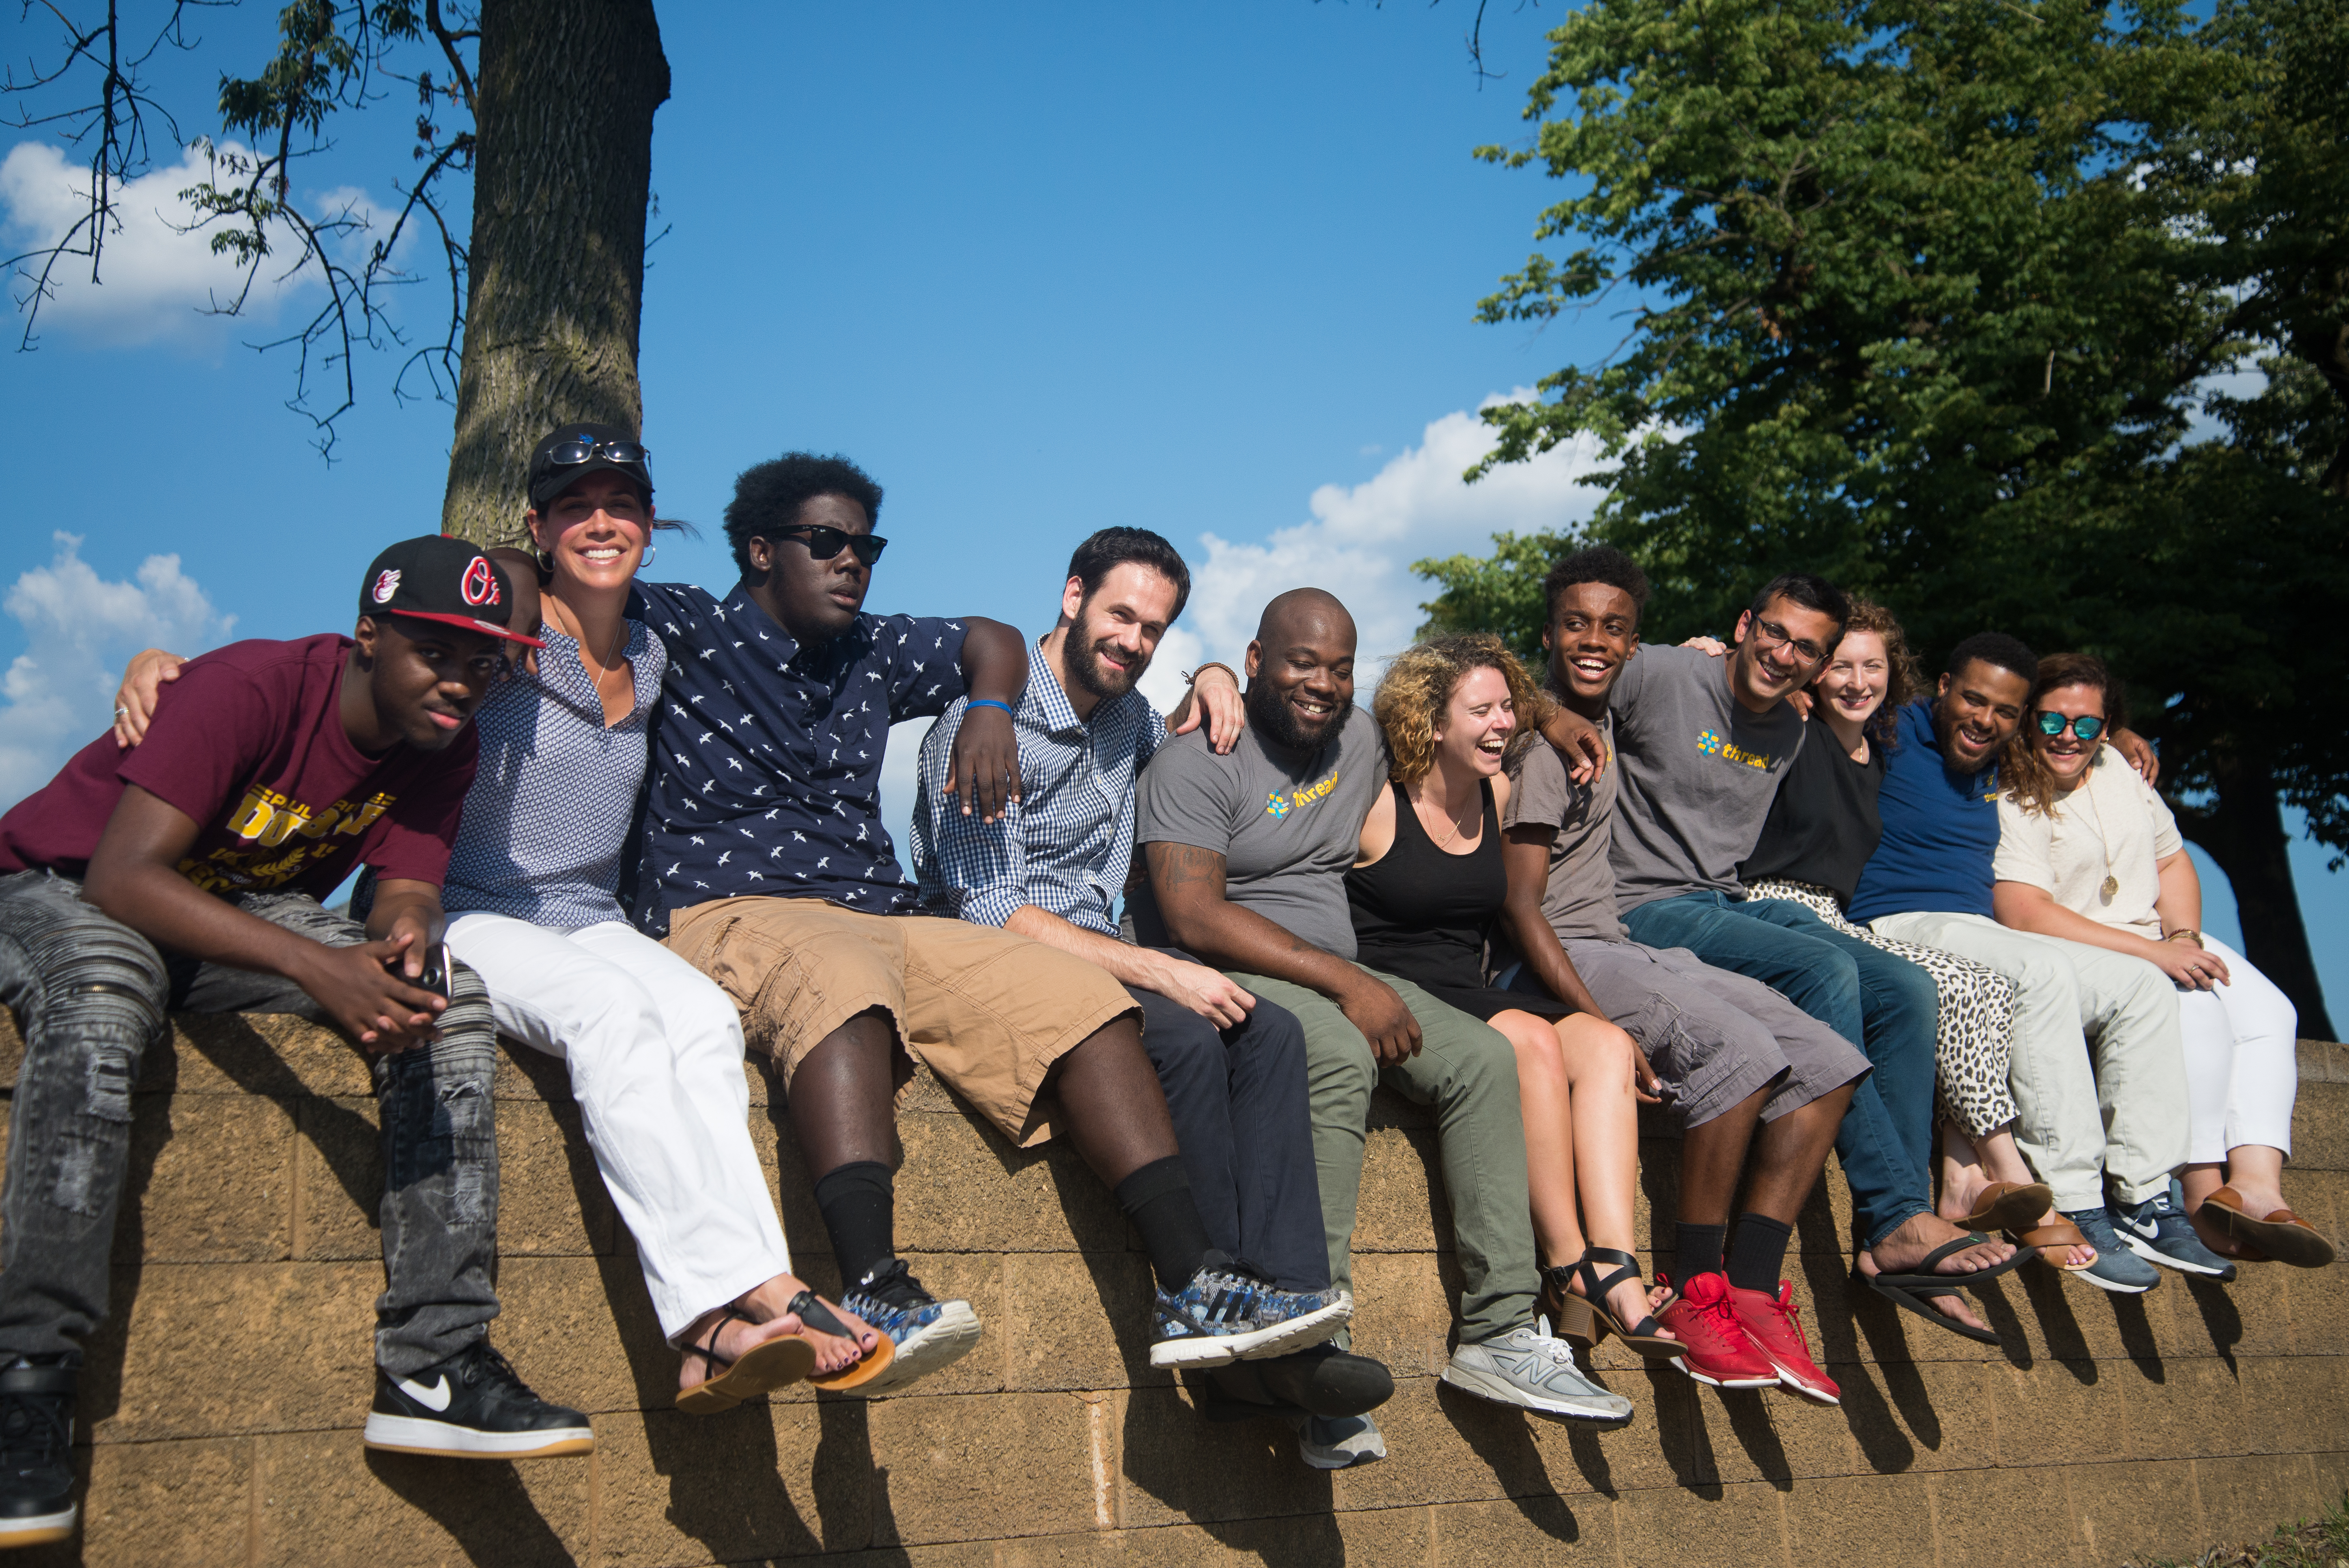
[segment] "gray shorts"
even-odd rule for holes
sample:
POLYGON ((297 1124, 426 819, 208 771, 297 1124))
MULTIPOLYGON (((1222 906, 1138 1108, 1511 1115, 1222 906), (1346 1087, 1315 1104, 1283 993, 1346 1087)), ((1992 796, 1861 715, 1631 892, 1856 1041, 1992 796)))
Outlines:
MULTIPOLYGON (((1872 1066, 1863 1053, 1769 986, 1750 977, 1706 965, 1686 949, 1655 949, 1628 941, 1574 939, 1562 944, 1568 958, 1609 1019, 1632 1036, 1658 1075, 1681 1086, 1674 1103, 1684 1126, 1702 1125, 1766 1086, 1775 1086, 1761 1112, 1764 1120, 1775 1119, 1868 1074, 1872 1066)), ((1511 989, 1547 994, 1520 966, 1509 975, 1511 989)))

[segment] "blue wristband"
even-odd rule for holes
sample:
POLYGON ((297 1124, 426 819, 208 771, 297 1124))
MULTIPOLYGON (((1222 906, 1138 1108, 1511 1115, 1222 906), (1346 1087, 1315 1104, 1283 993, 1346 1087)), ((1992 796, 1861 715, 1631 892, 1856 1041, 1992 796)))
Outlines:
POLYGON ((967 700, 967 708, 986 707, 993 707, 1016 717, 1015 711, 1010 705, 999 700, 972 698, 967 700))

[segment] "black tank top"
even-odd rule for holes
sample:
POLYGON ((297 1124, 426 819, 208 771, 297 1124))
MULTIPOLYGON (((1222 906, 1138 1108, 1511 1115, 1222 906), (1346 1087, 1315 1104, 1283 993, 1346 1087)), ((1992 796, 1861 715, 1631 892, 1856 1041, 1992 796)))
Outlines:
POLYGON ((1486 932, 1506 900, 1507 882, 1492 784, 1480 780, 1484 827, 1476 849, 1466 854, 1450 854, 1438 848, 1422 824, 1402 784, 1391 784, 1396 800, 1396 834, 1389 852, 1371 864, 1349 869, 1345 881, 1361 963, 1430 987, 1481 988, 1486 932))

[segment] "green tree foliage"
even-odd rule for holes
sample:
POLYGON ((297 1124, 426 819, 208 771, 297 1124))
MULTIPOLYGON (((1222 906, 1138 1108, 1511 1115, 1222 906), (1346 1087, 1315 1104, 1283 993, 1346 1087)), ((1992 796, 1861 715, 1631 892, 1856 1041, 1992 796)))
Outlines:
MULTIPOLYGON (((1532 89, 1533 145, 1482 154, 1571 182, 1537 230, 1563 253, 1537 253, 1480 308, 1484 320, 1539 322, 1594 306, 1620 310, 1630 325, 1614 355, 1546 377, 1539 401, 1492 407, 1497 465, 1590 431, 1615 463, 1591 534, 1631 550, 1657 582, 1647 634, 1723 634, 1753 591, 1781 569, 1813 569, 1892 605, 1929 656, 1985 624, 2107 656, 2131 683, 2138 726, 2160 741, 2180 817, 2234 881, 2252 958, 2296 998, 2306 1027, 2327 1026, 2285 861, 2279 799, 2305 808, 2319 836, 2347 849, 2349 675, 2323 647, 2344 608, 2344 397, 2349 397, 2349 212, 2341 133, 2349 0, 2230 0, 2201 27, 2173 0, 1594 1, 1553 33, 1549 70, 1532 89), (2261 356, 2268 389, 2231 400, 2208 388, 2261 356)), ((1419 563, 1440 586, 1430 624, 1537 635, 1539 574, 1564 538, 1503 536, 1495 557, 1419 563)))

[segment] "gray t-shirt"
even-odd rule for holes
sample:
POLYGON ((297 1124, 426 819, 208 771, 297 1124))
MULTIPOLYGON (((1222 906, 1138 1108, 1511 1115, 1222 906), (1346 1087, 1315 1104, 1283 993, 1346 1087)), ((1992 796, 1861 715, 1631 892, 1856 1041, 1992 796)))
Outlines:
MULTIPOLYGON (((1251 724, 1228 756, 1215 755, 1204 727, 1162 744, 1138 782, 1135 841, 1182 844, 1219 852, 1226 858, 1226 896, 1325 951, 1350 960, 1357 953, 1343 878, 1356 856, 1361 826, 1388 771, 1382 738, 1374 718, 1356 707, 1332 740, 1310 754, 1271 747, 1251 724)), ((1131 901, 1140 940, 1155 944, 1165 940, 1154 902, 1145 887, 1131 901)))
POLYGON ((1614 811, 1620 769, 1614 758, 1612 714, 1599 725, 1609 750, 1609 763, 1588 787, 1573 783, 1557 751, 1545 741, 1527 747, 1510 769, 1511 791, 1500 822, 1505 830, 1525 823, 1556 830, 1549 854, 1542 912, 1561 940, 1621 941, 1627 939, 1616 906, 1614 872, 1609 862, 1609 822, 1614 811))
POLYGON ((1733 699, 1725 659, 1682 647, 1644 645, 1628 664, 1609 696, 1621 781, 1610 837, 1618 907, 1626 913, 1650 902, 1704 890, 1742 895, 1736 867, 1751 853, 1765 821, 1781 777, 1801 746, 1806 725, 1783 701, 1758 717, 1733 699))

